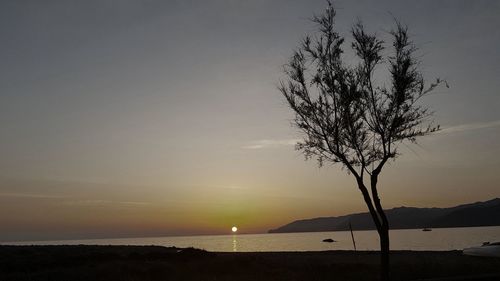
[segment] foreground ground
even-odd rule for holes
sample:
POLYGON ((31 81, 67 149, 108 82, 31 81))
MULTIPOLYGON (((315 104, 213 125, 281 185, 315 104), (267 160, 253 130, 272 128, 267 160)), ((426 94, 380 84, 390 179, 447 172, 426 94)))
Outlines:
MULTIPOLYGON (((191 249, 182 249, 148 246, 0 246, 0 280, 16 281, 21 280, 52 281, 61 280, 103 280, 110 281, 114 280, 135 281, 152 280, 265 280, 376 280, 378 275, 378 252, 333 251, 321 252, 236 253, 214 253, 191 249)), ((392 275, 394 280, 414 280, 428 278, 490 274, 497 276, 476 280, 500 280, 500 258, 486 258, 463 256, 460 251, 440 252, 422 252, 398 251, 392 253, 392 275)))

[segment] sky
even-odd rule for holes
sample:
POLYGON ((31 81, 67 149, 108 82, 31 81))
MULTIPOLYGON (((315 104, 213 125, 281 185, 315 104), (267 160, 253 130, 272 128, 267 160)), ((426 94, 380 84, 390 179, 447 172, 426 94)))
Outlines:
MULTIPOLYGON (((279 80, 284 78, 282 67, 303 36, 316 30, 309 18, 326 8, 325 0, 210 0, 36 1, 0 1, 0 227, 0 241, 41 240, 228 233, 234 224, 243 233, 260 233, 297 219, 365 212, 366 208, 354 181, 340 166, 326 165, 320 169, 314 161, 307 161, 293 146, 302 136, 290 125, 293 115, 277 88, 279 80)), ((379 182, 382 201, 385 208, 402 206, 443 207, 500 197, 500 92, 500 30, 500 1, 399 1, 340 1, 336 1, 338 31, 350 42, 349 29, 358 19, 386 40, 396 18, 407 24, 418 51, 425 77, 431 82, 436 76, 447 80, 451 88, 440 88, 423 101, 435 111, 435 119, 444 129, 437 134, 420 139, 417 145, 401 145, 403 155, 384 169, 379 182)))

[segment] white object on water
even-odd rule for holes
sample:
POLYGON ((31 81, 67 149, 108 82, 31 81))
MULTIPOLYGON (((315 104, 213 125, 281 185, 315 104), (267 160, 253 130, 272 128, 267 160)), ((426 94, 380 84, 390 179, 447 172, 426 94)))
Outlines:
POLYGON ((485 242, 482 246, 476 247, 465 248, 463 251, 463 254, 473 256, 497 257, 500 257, 500 242, 493 243, 485 242))

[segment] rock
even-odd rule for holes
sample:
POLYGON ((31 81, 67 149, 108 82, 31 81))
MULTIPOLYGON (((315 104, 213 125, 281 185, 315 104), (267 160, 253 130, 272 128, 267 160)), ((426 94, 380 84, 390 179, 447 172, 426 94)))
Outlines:
POLYGON ((330 238, 326 239, 324 239, 323 242, 332 243, 332 242, 336 242, 336 241, 330 238))

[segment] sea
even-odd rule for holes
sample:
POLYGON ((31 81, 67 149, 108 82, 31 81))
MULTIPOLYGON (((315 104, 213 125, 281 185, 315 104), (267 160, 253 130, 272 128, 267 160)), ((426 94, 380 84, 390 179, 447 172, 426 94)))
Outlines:
MULTIPOLYGON (((263 234, 241 234, 219 235, 187 236, 156 237, 79 240, 40 241, 17 242, 1 243, 12 245, 77 245, 81 244, 90 245, 144 245, 173 246, 181 248, 192 247, 219 252, 260 252, 307 251, 344 250, 354 250, 354 243, 349 231, 329 232, 283 233, 263 234), (332 243, 323 242, 324 239, 332 239, 336 241, 332 243)), ((469 247, 482 245, 483 242, 500 242, 500 226, 492 226, 490 227, 443 228, 436 228, 431 231, 422 231, 422 229, 406 229, 390 231, 391 250, 437 251, 460 250, 469 247)), ((378 233, 373 230, 352 232, 357 250, 379 250, 378 233)))

